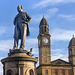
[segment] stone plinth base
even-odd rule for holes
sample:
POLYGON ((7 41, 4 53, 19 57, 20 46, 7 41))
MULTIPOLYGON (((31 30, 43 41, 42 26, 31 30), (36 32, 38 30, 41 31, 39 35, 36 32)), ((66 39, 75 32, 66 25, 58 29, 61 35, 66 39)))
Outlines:
POLYGON ((2 61, 4 68, 3 66, 4 70, 4 75, 36 75, 36 64, 38 60, 38 59, 33 57, 31 53, 32 52, 27 51, 29 50, 24 50, 17 49, 13 50, 10 50, 10 53, 8 53, 8 57, 1 60, 1 63, 2 61))

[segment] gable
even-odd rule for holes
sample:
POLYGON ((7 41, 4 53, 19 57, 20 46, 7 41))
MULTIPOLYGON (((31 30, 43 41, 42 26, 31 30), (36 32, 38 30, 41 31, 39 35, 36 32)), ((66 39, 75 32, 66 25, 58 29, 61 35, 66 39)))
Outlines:
POLYGON ((60 59, 58 59, 51 62, 51 63, 55 65, 70 65, 70 63, 60 59))

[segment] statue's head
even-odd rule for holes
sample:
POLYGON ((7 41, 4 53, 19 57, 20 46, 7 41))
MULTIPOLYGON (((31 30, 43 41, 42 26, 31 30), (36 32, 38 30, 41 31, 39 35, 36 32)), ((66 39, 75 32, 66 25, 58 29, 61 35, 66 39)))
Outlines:
POLYGON ((18 5, 17 10, 18 12, 22 12, 23 10, 23 6, 22 5, 18 5))

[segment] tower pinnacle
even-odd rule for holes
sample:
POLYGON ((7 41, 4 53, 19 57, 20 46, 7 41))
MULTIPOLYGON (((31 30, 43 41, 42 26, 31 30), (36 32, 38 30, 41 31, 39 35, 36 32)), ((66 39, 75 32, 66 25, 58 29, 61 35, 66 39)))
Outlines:
POLYGON ((73 37, 74 39, 74 34, 73 37))
POLYGON ((44 14, 43 17, 44 19, 44 14))

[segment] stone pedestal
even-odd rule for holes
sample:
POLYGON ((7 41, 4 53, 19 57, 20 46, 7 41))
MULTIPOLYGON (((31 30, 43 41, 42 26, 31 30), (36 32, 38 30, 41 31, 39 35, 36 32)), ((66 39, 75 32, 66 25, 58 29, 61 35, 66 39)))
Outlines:
POLYGON ((2 61, 4 68, 3 66, 4 72, 3 74, 6 75, 36 75, 36 64, 38 60, 38 59, 33 57, 31 53, 32 52, 27 51, 29 50, 24 50, 17 49, 13 50, 10 50, 9 54, 8 52, 8 57, 1 60, 1 63, 2 61))

